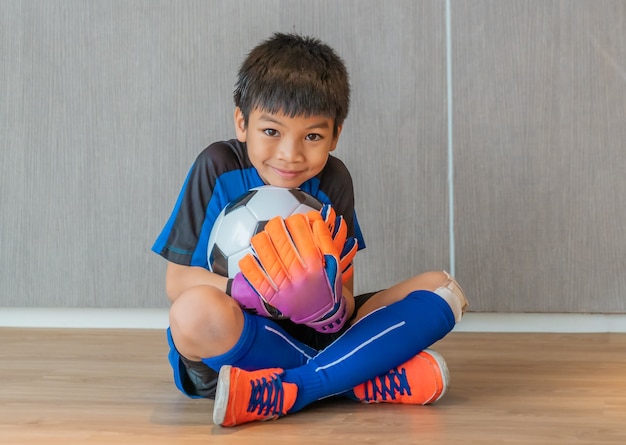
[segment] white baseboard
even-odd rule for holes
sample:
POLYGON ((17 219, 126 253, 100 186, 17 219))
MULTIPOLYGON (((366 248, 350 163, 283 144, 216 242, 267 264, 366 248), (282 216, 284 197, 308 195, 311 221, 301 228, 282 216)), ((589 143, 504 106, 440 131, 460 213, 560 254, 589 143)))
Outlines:
POLYGON ((100 328, 123 329, 165 329, 168 325, 168 309, 152 309, 126 308, 122 309, 102 308, 0 308, 0 327, 56 328, 100 328))
MULTIPOLYGON (((66 308, 0 308, 0 327, 53 328, 95 328, 118 329, 165 329, 168 325, 168 309, 96 309, 66 308)), ((562 333, 626 333, 626 314, 557 314, 513 313, 483 313, 469 312, 455 328, 454 332, 529 332, 562 333)))
POLYGON ((466 314, 459 324, 454 328, 454 332, 528 332, 551 333, 626 333, 626 314, 574 314, 552 313, 470 313, 466 314))

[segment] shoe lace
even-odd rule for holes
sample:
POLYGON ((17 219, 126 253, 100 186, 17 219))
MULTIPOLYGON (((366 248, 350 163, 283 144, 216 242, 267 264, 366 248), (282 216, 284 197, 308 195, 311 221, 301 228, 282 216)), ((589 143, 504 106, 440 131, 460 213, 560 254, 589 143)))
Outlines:
POLYGON ((405 395, 412 396, 406 373, 406 368, 394 368, 385 374, 372 379, 365 384, 365 397, 366 401, 394 399, 400 395, 405 395))
POLYGON ((265 377, 250 381, 252 389, 249 404, 247 411, 252 412, 257 411, 257 415, 270 416, 275 416, 282 415, 283 405, 283 393, 282 382, 278 376, 272 376, 269 380, 265 377))

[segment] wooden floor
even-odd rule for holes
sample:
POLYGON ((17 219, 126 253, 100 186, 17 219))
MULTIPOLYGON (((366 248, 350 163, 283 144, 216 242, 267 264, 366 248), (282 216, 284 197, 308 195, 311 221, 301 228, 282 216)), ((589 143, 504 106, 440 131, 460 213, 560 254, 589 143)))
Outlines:
POLYGON ((345 400, 336 400, 317 404, 297 414, 272 422, 256 423, 228 429, 214 426, 211 421, 212 401, 187 399, 174 388, 166 358, 166 340, 163 332, 147 330, 65 330, 0 328, 0 443, 8 445, 30 444, 443 444, 626 444, 626 334, 505 334, 453 333, 435 346, 447 359, 453 381, 448 396, 430 407, 386 405, 364 405, 345 400))

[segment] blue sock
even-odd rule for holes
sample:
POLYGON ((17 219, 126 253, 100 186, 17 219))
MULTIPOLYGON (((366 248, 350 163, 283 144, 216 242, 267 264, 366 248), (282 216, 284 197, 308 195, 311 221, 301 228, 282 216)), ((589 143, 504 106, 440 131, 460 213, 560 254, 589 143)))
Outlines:
POLYGON ((218 372, 222 365, 231 365, 248 371, 253 370, 279 367, 284 369, 302 366, 310 358, 316 355, 318 351, 294 339, 272 320, 244 312, 244 326, 242 334, 233 348, 225 354, 210 358, 203 358, 202 362, 218 372))
POLYGON ((355 324, 333 343, 302 366, 294 369, 288 369, 280 376, 283 382, 297 383, 298 387, 298 395, 294 405, 288 412, 294 412, 319 399, 348 392, 357 385, 384 373, 408 360, 446 335, 454 326, 455 322, 453 313, 448 304, 435 293, 428 291, 414 291, 402 300, 373 312, 355 324))

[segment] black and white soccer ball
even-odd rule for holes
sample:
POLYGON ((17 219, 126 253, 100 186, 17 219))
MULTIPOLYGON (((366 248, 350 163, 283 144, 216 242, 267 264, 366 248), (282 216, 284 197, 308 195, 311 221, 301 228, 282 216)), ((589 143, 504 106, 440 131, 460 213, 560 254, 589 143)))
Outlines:
POLYGON ((207 252, 208 266, 211 271, 226 277, 233 278, 239 271, 238 261, 251 251, 250 241, 253 235, 262 230, 267 222, 273 217, 278 216, 285 218, 293 214, 306 213, 312 210, 320 210, 322 205, 317 199, 302 190, 293 188, 284 188, 266 185, 252 189, 226 206, 216 220, 209 237, 207 252))

